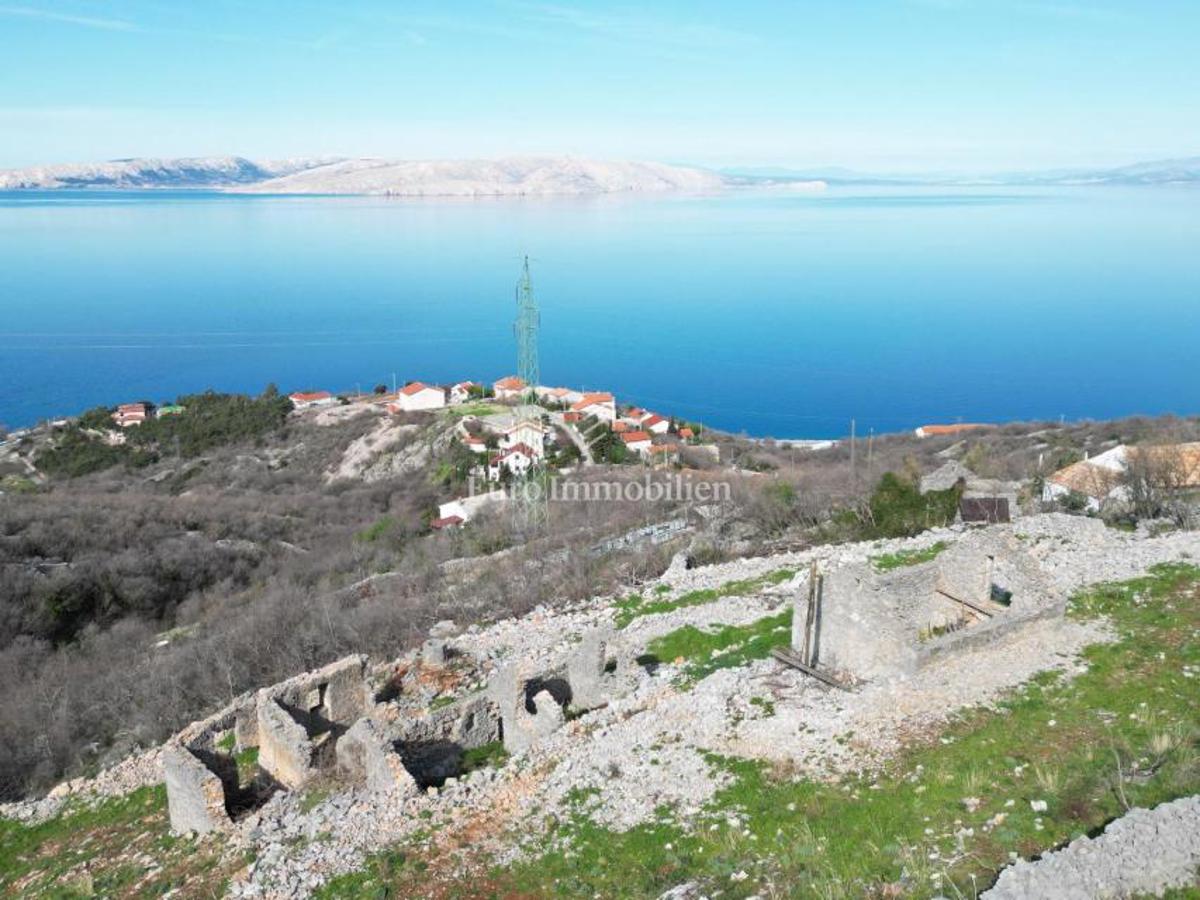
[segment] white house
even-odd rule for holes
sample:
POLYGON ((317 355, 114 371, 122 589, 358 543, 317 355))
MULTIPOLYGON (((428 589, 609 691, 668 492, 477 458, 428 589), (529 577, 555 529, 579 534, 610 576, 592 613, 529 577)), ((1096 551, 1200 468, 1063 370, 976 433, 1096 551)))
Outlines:
POLYGON ((652 442, 650 434, 644 431, 622 432, 620 436, 625 446, 629 451, 644 455, 649 452, 652 446, 652 442))
POLYGON ((446 405, 445 393, 442 388, 429 386, 419 382, 412 382, 399 391, 395 402, 389 405, 389 409, 396 411, 410 412, 442 408, 446 405))
POLYGON ((502 504, 508 500, 507 494, 501 490, 496 490, 459 498, 439 505, 438 510, 438 517, 434 521, 434 528, 453 527, 468 522, 485 508, 495 505, 502 504))
POLYGON ((1160 458, 1173 469, 1180 488, 1189 489, 1200 487, 1200 443, 1179 444, 1138 447, 1119 445, 1091 458, 1070 465, 1045 478, 1042 498, 1046 501, 1061 500, 1073 494, 1083 497, 1087 511, 1099 511, 1105 502, 1110 500, 1119 501, 1128 499, 1128 489, 1122 483, 1122 477, 1127 470, 1132 456, 1144 453, 1151 461, 1160 458))
POLYGON ((516 477, 525 474, 535 461, 534 451, 526 445, 518 444, 492 457, 488 466, 488 478, 493 481, 500 480, 502 472, 506 469, 516 477))
POLYGON ((449 389, 449 400, 450 404, 455 405, 466 403, 471 397, 471 393, 472 389, 480 387, 477 383, 469 381, 463 381, 452 385, 449 389))
POLYGON ((539 460, 544 456, 545 435, 546 429, 539 421, 522 420, 515 423, 502 431, 499 438, 499 446, 502 451, 521 445, 528 447, 539 460))
POLYGON ((616 419, 616 409, 614 397, 611 393, 603 392, 594 392, 586 394, 578 401, 572 405, 571 410, 585 416, 593 416, 602 421, 613 423, 616 419))
POLYGON ((669 421, 661 416, 651 413, 641 420, 641 424, 643 429, 653 434, 664 434, 668 432, 670 427, 669 421))
POLYGON ((145 422, 151 413, 149 407, 146 403, 136 402, 120 405, 112 415, 114 421, 120 428, 127 428, 145 422))
POLYGON ((1047 477, 1043 486, 1043 501, 1061 501, 1072 494, 1084 497, 1087 511, 1098 511, 1103 503, 1117 492, 1127 457, 1126 445, 1119 445, 1092 458, 1071 464, 1047 477))
POLYGON ((463 442, 467 448, 476 453, 487 453, 488 449, 484 439, 473 435, 468 435, 463 438, 463 442))
POLYGON ((289 395, 295 409, 299 410, 316 407, 328 406, 337 402, 336 398, 327 391, 317 391, 313 392, 295 392, 289 395))
POLYGON ((536 394, 540 400, 551 403, 562 404, 569 406, 581 400, 585 396, 582 392, 563 387, 555 387, 539 386, 536 390, 536 394))
POLYGON ((521 378, 514 376, 508 376, 493 382, 493 390, 496 398, 502 400, 519 400, 526 391, 526 384, 521 378))

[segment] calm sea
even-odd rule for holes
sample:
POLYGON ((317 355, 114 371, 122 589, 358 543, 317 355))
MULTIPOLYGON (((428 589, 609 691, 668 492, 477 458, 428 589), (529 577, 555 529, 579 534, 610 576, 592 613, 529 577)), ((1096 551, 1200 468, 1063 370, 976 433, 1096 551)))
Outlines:
POLYGON ((515 370, 513 289, 523 253, 529 253, 542 316, 541 361, 544 382, 616 391, 619 399, 756 435, 815 437, 845 434, 853 416, 860 432, 900 430, 928 421, 1111 417, 1128 413, 1200 412, 1200 190, 1183 188, 1023 189, 834 189, 820 195, 751 192, 712 197, 620 197, 473 201, 252 197, 204 194, 0 193, 0 421, 12 426, 131 399, 164 400, 203 388, 254 392, 273 381, 284 389, 350 390, 405 380, 492 379, 515 370))

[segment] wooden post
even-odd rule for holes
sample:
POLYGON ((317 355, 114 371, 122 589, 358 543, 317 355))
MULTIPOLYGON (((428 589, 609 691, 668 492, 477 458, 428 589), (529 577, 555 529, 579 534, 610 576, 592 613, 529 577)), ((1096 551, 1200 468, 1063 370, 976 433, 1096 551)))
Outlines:
POLYGON ((804 639, 802 653, 802 660, 805 665, 811 665, 811 653, 813 646, 813 631, 815 620, 815 606, 817 595, 817 564, 814 559, 810 563, 808 600, 804 632, 804 639))

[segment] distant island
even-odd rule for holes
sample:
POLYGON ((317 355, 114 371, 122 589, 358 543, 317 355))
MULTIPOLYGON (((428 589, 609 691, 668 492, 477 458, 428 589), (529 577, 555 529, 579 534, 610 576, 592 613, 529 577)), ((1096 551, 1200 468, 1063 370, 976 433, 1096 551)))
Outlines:
POLYGON ((928 172, 924 173, 875 173, 858 171, 843 167, 797 168, 777 167, 737 167, 720 170, 728 183, 771 184, 811 183, 817 181, 832 185, 977 187, 988 186, 1085 186, 1093 185, 1138 186, 1200 183, 1200 156, 1184 158, 1150 161, 1112 168, 1081 168, 1044 171, 1026 171, 972 174, 928 172))
POLYGON ((717 171, 694 166, 621 160, 608 161, 556 156, 455 160, 407 160, 383 158, 293 158, 277 160, 254 160, 234 157, 134 158, 92 163, 58 164, 0 171, 0 190, 205 190, 238 193, 299 195, 377 195, 403 197, 469 197, 587 195, 623 193, 712 193, 731 188, 780 187, 791 190, 820 191, 831 185, 858 186, 933 186, 950 187, 1015 186, 1163 185, 1200 183, 1200 157, 1143 162, 1121 167, 985 174, 923 173, 865 173, 846 168, 731 167, 717 171))
POLYGON ((677 192, 702 193, 722 190, 727 182, 721 175, 704 169, 645 162, 587 160, 562 157, 513 158, 494 160, 298 159, 257 161, 236 157, 168 159, 129 159, 98 163, 66 164, 0 171, 0 190, 106 189, 110 190, 201 189, 263 194, 322 194, 459 197, 677 192))

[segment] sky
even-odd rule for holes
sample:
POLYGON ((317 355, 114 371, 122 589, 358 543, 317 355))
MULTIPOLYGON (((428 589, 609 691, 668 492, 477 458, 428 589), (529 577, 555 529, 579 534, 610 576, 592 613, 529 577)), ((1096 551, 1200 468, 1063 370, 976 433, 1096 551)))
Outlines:
POLYGON ((380 156, 406 158, 465 158, 541 154, 656 160, 714 166, 840 166, 873 171, 993 171, 1119 164, 1200 154, 1200 4, 1194 0, 875 0, 816 2, 665 0, 639 4, 465 0, 370 2, 182 0, 0 0, 0 168, 140 156, 380 156))

